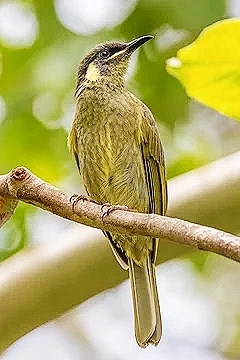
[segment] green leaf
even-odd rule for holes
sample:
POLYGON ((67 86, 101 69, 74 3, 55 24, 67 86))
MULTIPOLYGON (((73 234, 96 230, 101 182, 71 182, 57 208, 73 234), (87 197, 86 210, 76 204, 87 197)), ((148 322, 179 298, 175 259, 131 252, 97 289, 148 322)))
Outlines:
POLYGON ((235 18, 217 22, 210 26, 206 27, 195 41, 191 44, 179 50, 176 57, 172 58, 167 61, 166 70, 180 81, 185 89, 188 96, 226 115, 234 118, 240 121, 240 19, 235 18))

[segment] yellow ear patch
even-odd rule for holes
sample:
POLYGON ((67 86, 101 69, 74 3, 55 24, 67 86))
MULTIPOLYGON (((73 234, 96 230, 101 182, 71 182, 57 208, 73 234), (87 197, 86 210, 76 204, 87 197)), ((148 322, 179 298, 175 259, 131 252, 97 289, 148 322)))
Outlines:
POLYGON ((98 68, 95 64, 91 63, 88 68, 86 74, 86 79, 93 82, 96 81, 97 81, 100 76, 100 72, 98 68))

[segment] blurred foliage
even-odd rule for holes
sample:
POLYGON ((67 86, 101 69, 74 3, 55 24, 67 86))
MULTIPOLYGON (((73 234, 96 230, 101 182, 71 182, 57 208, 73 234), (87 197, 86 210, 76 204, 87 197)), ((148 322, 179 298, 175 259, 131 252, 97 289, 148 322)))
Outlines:
POLYGON ((32 209, 26 204, 20 203, 17 207, 14 217, 14 221, 9 220, 1 230, 2 246, 0 244, 0 261, 2 261, 9 257, 18 251, 24 248, 24 247, 28 242, 29 236, 27 224, 26 219, 28 215, 32 213, 32 209))
POLYGON ((239 19, 227 19, 215 23, 204 29, 197 39, 191 44, 179 50, 176 57, 172 58, 167 61, 167 71, 178 79, 183 85, 188 95, 192 98, 220 112, 225 115, 233 117, 235 119, 240 120, 239 91, 240 84, 239 81, 239 68, 240 54, 236 49, 239 43, 240 23, 239 19))

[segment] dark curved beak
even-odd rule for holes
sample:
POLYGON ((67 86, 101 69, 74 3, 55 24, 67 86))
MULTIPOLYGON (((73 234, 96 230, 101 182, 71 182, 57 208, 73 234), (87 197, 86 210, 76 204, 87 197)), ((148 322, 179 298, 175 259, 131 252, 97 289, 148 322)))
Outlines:
POLYGON ((105 61, 107 62, 111 61, 114 59, 118 60, 123 59, 130 57, 133 52, 146 42, 155 37, 151 35, 146 35, 148 36, 143 36, 135 39, 128 43, 124 44, 122 44, 123 49, 114 54, 105 61))
POLYGON ((133 52, 146 42, 155 37, 151 35, 147 35, 145 36, 144 36, 137 38, 126 44, 126 48, 125 49, 128 53, 132 53, 133 52))

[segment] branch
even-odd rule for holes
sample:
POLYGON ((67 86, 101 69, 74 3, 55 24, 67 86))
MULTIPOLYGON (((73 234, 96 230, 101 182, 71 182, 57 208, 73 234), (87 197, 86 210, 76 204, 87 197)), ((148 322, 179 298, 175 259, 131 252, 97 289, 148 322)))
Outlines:
POLYGON ((222 231, 188 222, 183 220, 171 218, 154 214, 146 214, 117 210, 111 213, 102 222, 102 215, 101 206, 87 201, 79 201, 73 208, 69 195, 38 178, 26 169, 22 167, 18 167, 0 179, 0 196, 1 196, 16 202, 20 200, 31 204, 70 220, 107 231, 123 234, 136 235, 142 235, 160 238, 165 238, 171 241, 220 254, 233 260, 240 261, 240 238, 222 231))
POLYGON ((8 191, 7 177, 6 175, 4 176, 0 176, 0 184, 2 184, 2 191, 3 195, 2 197, 0 193, 0 228, 7 220, 11 219, 10 218, 13 214, 16 207, 18 203, 18 200, 14 197, 9 196, 7 195, 8 191))

